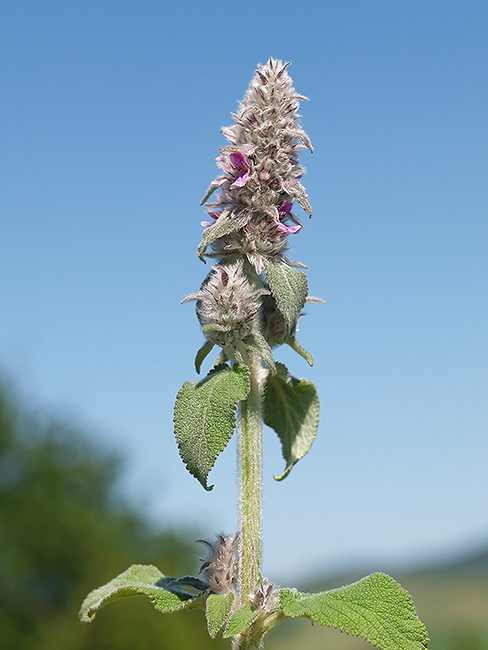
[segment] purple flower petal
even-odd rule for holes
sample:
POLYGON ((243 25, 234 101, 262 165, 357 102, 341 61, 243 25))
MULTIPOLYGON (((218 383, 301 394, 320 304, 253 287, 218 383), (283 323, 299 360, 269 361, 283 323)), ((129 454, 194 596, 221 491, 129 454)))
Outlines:
POLYGON ((285 226, 288 232, 292 234, 295 234, 299 232, 302 228, 302 226, 300 225, 294 225, 296 226, 288 227, 285 226))
POLYGON ((248 170, 249 166, 248 162, 245 156, 242 152, 234 152, 229 155, 230 161, 236 168, 244 170, 248 170))
POLYGON ((292 226, 290 227, 285 225, 285 224, 278 220, 274 220, 279 230, 292 234, 295 234, 301 230, 302 226, 298 225, 292 226))
POLYGON ((279 210, 279 214, 282 215, 286 214, 290 212, 292 208, 292 203, 288 201, 284 201, 280 207, 279 210))
POLYGON ((243 174, 240 174, 238 178, 231 184, 230 188, 237 187, 243 187, 246 183, 249 177, 249 171, 248 171, 243 174))

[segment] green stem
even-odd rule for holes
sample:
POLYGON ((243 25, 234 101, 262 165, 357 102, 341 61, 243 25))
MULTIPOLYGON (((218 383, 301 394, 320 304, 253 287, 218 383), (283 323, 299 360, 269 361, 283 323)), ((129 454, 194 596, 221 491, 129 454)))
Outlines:
POLYGON ((250 357, 250 389, 247 399, 241 402, 238 451, 240 512, 238 553, 239 557, 239 569, 240 599, 242 605, 249 604, 251 598, 254 594, 261 578, 262 499, 262 475, 263 463, 262 440, 262 386, 264 375, 260 358, 257 353, 252 353, 250 357))

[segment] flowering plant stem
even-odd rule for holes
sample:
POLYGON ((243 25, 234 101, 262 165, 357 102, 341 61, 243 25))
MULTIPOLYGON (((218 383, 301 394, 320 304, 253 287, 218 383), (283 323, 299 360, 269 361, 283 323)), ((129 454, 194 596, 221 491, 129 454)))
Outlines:
POLYGON ((198 250, 199 257, 217 260, 198 290, 183 301, 195 300, 197 315, 206 340, 197 353, 194 364, 198 374, 205 359, 215 346, 221 349, 205 379, 184 383, 177 396, 174 413, 175 435, 183 462, 206 491, 213 488, 206 483, 211 469, 232 436, 238 420, 239 525, 238 535, 217 535, 215 542, 203 541, 208 554, 202 561, 198 576, 167 577, 155 567, 135 565, 87 596, 80 612, 82 620, 89 623, 101 607, 114 598, 137 594, 148 596, 157 610, 168 613, 187 608, 204 608, 211 638, 220 633, 232 640, 233 650, 261 650, 266 634, 287 617, 302 616, 368 640, 382 650, 426 650, 428 641, 425 628, 416 615, 412 598, 396 581, 382 573, 374 573, 351 585, 314 594, 278 587, 261 574, 263 441, 263 423, 275 431, 281 442, 285 468, 278 481, 288 476, 294 465, 308 453, 316 436, 319 422, 319 398, 313 382, 291 376, 285 365, 274 360, 274 350, 285 343, 312 366, 313 358, 295 338, 305 303, 323 301, 309 296, 305 266, 287 258, 288 237, 297 235, 304 227, 294 211, 294 204, 311 217, 312 209, 301 180, 305 170, 299 164, 299 151, 313 148, 298 119, 299 101, 307 98, 296 93, 287 71, 288 64, 272 59, 259 67, 235 116, 235 124, 221 129, 230 144, 221 147, 217 162, 221 171, 203 197, 210 220, 201 221, 204 230, 198 250), (212 203, 205 203, 217 191, 212 203))
POLYGON ((240 586, 240 601, 242 605, 248 603, 255 592, 260 581, 261 569, 262 507, 262 484, 263 460, 262 423, 263 419, 262 408, 263 376, 260 359, 257 353, 251 351, 249 365, 249 376, 250 388, 247 398, 240 403, 240 425, 238 429, 239 504, 238 563, 238 578, 240 586))

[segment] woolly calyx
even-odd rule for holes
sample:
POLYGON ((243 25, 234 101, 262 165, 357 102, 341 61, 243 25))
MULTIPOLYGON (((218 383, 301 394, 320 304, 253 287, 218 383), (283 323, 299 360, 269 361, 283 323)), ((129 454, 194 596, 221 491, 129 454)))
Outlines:
POLYGON ((201 564, 199 573, 203 574, 209 589, 214 593, 224 595, 235 591, 235 585, 237 578, 236 535, 225 536, 219 533, 214 543, 203 540, 196 540, 207 547, 208 553, 207 557, 201 559, 201 564))

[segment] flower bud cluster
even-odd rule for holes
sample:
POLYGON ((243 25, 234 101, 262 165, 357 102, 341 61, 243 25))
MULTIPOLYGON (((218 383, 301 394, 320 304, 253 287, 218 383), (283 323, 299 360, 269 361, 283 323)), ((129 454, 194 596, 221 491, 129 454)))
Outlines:
POLYGON ((229 144, 221 148, 217 161, 221 172, 208 188, 203 203, 218 189, 215 201, 205 204, 210 220, 201 222, 205 228, 199 250, 200 258, 211 257, 219 259, 200 289, 186 299, 197 299, 197 312, 204 334, 211 343, 222 347, 227 358, 246 363, 246 350, 259 335, 270 346, 284 342, 296 330, 296 324, 290 328, 279 312, 275 299, 262 276, 269 262, 284 262, 290 234, 298 233, 303 226, 292 210, 295 201, 311 216, 311 209, 306 192, 300 181, 304 171, 298 160, 300 150, 313 147, 299 123, 299 101, 308 99, 297 94, 287 70, 289 64, 270 58, 266 65, 260 65, 234 117, 235 124, 221 129, 229 144))
POLYGON ((208 556, 201 559, 200 573, 204 576, 209 588, 213 593, 225 595, 235 590, 235 586, 237 579, 236 535, 226 536, 219 534, 213 543, 203 540, 197 540, 206 545, 208 552, 208 556))
POLYGON ((251 344, 255 335, 259 332, 261 325, 261 296, 271 293, 261 283, 256 285, 250 282, 244 270, 244 260, 238 260, 233 263, 223 263, 215 266, 207 277, 199 291, 189 296, 184 300, 197 300, 197 314, 205 336, 209 341, 222 347, 229 358, 233 358, 239 363, 246 364, 246 344, 251 344))
POLYGON ((303 227, 291 210, 295 199, 309 215, 311 211, 306 192, 299 180, 305 171, 298 163, 298 152, 306 147, 312 151, 310 140, 299 124, 299 101, 308 99, 296 93, 287 70, 288 65, 271 58, 266 65, 260 65, 234 118, 235 124, 221 129, 230 144, 221 148, 217 163, 222 172, 212 183, 205 199, 217 188, 221 191, 215 202, 206 204, 210 216, 215 223, 204 221, 202 225, 214 229, 216 236, 212 241, 212 252, 204 254, 221 258, 238 254, 245 255, 259 275, 263 270, 263 263, 268 258, 282 255, 286 249, 288 235, 296 233, 303 227))
POLYGON ((263 578, 252 598, 252 604, 255 608, 268 611, 278 606, 279 598, 279 588, 273 583, 269 582, 267 578, 263 578))

